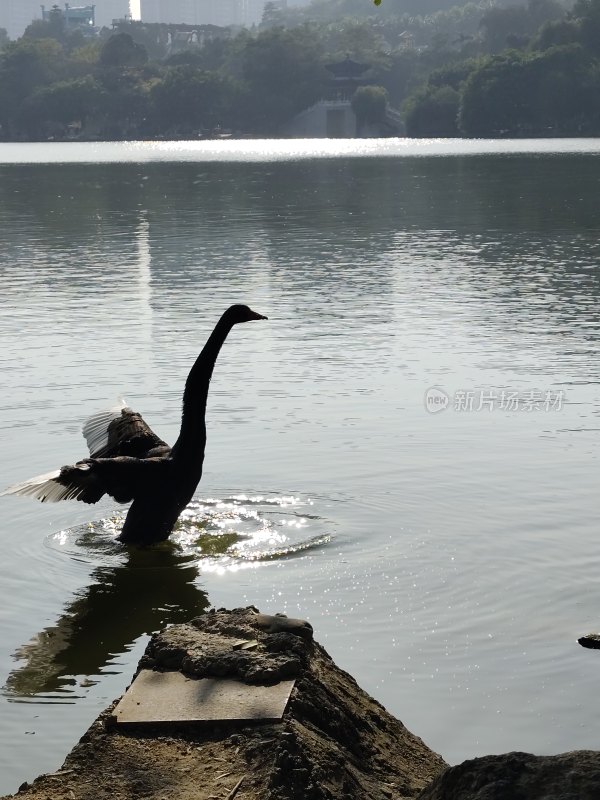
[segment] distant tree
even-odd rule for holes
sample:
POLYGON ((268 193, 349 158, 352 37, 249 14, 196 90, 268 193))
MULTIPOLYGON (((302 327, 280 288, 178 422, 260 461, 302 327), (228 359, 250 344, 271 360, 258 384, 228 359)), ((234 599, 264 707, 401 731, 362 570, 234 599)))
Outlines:
POLYGON ((102 121, 98 128, 102 136, 112 139, 120 139, 137 136, 150 131, 153 110, 150 94, 151 87, 161 79, 158 70, 148 67, 143 69, 107 70, 101 71, 99 75, 101 84, 104 91, 102 121))
POLYGON ((57 5, 53 5, 48 14, 48 18, 44 20, 34 20, 25 30, 24 37, 38 39, 51 38, 62 43, 66 41, 66 26, 63 12, 57 5))
POLYGON ((584 132, 598 132, 598 113, 596 100, 600 87, 597 64, 579 44, 551 48, 545 51, 528 54, 509 52, 488 59, 472 72, 465 84, 459 114, 459 129, 468 136, 574 135, 584 132))
POLYGON ((10 131, 12 123, 21 104, 35 89, 49 84, 64 77, 65 71, 65 60, 63 50, 59 43, 51 39, 33 40, 23 38, 15 42, 9 43, 0 56, 0 123, 5 131, 10 131))
POLYGON ((168 52, 169 36, 173 26, 163 23, 146 23, 139 21, 118 21, 112 31, 104 29, 101 34, 105 41, 112 36, 120 33, 124 33, 131 36, 134 42, 144 47, 148 55, 148 59, 152 61, 157 61, 166 57, 168 52))
POLYGON ((462 96, 459 114, 459 128, 464 135, 476 137, 518 135, 523 122, 523 116, 527 113, 526 98, 529 91, 525 92, 524 81, 523 58, 513 50, 508 53, 492 57, 484 62, 467 79, 462 96))
POLYGON ((279 26, 283 26, 285 22, 285 14, 279 3, 275 2, 265 2, 260 27, 266 29, 279 26))
POLYGON ((373 67, 384 66, 389 63, 389 47, 381 30, 365 21, 357 20, 347 20, 338 26, 332 26, 325 39, 324 44, 334 59, 341 59, 347 56, 359 61, 364 61, 373 67))
POLYGON ((465 81, 474 69, 478 67, 480 63, 480 59, 468 59, 463 61, 449 63, 443 67, 435 70, 428 76, 428 85, 435 88, 440 88, 444 86, 449 86, 457 91, 461 89, 465 81))
POLYGON ((485 49, 491 53, 496 53, 511 47, 523 47, 527 45, 531 37, 543 23, 563 18, 566 10, 555 0, 530 0, 526 5, 510 5, 506 7, 493 6, 483 14, 481 21, 485 49))
POLYGON ((481 20, 481 26, 485 51, 492 53, 498 53, 508 48, 510 38, 515 36, 526 37, 529 33, 529 17, 526 7, 516 5, 505 8, 493 6, 484 14, 481 20))
POLYGON ((6 29, 0 27, 0 53, 7 46, 10 40, 8 36, 8 33, 6 29))
POLYGON ((561 19, 565 17, 565 6, 557 0, 528 0, 527 7, 530 20, 531 31, 533 32, 540 28, 544 23, 561 19))
POLYGON ((424 79, 422 63, 419 54, 416 50, 398 50, 391 54, 386 65, 375 66, 371 72, 373 83, 384 87, 388 93, 389 101, 391 105, 399 108, 406 97, 412 90, 414 86, 424 79))
POLYGON ((98 39, 93 41, 88 42, 82 46, 75 49, 70 53, 72 68, 76 71, 83 70, 87 71, 99 63, 100 54, 102 46, 98 39))
POLYGON ((531 42, 531 50, 545 50, 555 46, 564 45, 579 42, 581 38, 581 34, 580 27, 577 21, 572 19, 562 19, 564 20, 550 21, 542 25, 531 42))
POLYGON ((456 89, 448 85, 439 86, 427 85, 410 97, 406 102, 403 107, 407 135, 413 137, 455 137, 459 135, 457 120, 459 108, 460 94, 456 89))
POLYGON ((251 130, 267 134, 272 133, 284 122, 291 118, 294 114, 311 105, 322 96, 328 84, 328 77, 323 66, 324 55, 319 42, 310 28, 301 27, 290 31, 278 28, 261 31, 257 37, 245 40, 241 57, 241 75, 245 85, 245 90, 241 102, 240 110, 251 130))
POLYGON ((67 126, 71 123, 79 123, 83 128, 89 115, 100 113, 103 92, 102 87, 91 77, 80 79, 60 82, 38 89, 25 100, 19 111, 17 124, 32 138, 43 136, 56 125, 67 126))
POLYGON ((119 33, 110 37, 104 45, 100 53, 99 60, 100 64, 105 67, 115 67, 119 68, 128 67, 137 67, 146 63, 148 59, 148 55, 146 49, 141 45, 135 43, 131 35, 124 33, 119 33))
POLYGON ((383 121, 385 118, 388 100, 388 95, 386 90, 380 86, 363 86, 358 87, 352 98, 351 103, 352 108, 357 118, 359 127, 364 124, 374 124, 383 121))
POLYGON ((151 98, 154 106, 156 124, 162 129, 175 129, 191 132, 200 128, 211 128, 224 123, 224 113, 229 103, 230 96, 234 91, 233 83, 217 74, 205 71, 189 65, 168 67, 163 78, 152 85, 151 98))
POLYGON ((165 59, 164 63, 168 66, 178 66, 186 64, 192 65, 205 70, 214 71, 224 69, 226 60, 231 47, 231 43, 229 39, 220 37, 208 41, 200 48, 188 49, 177 52, 165 59))
POLYGON ((595 54, 600 55, 600 0, 577 0, 572 10, 571 17, 576 20, 580 30, 580 41, 585 47, 595 54))

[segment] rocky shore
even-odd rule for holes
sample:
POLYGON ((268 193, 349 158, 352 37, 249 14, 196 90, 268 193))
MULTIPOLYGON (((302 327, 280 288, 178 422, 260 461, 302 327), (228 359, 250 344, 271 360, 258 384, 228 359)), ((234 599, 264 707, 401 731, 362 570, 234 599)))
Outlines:
POLYGON ((360 688, 350 675, 339 669, 313 637, 312 627, 304 621, 260 614, 255 608, 212 611, 183 625, 172 626, 151 639, 128 692, 98 718, 67 757, 61 770, 22 785, 15 796, 23 800, 235 800, 486 800, 596 800, 600 795, 600 753, 586 751, 546 757, 517 753, 474 759, 452 768, 360 688))
MULTIPOLYGON (((123 800, 142 797, 151 800, 234 800, 297 800, 389 800, 393 798, 415 798, 446 766, 444 761, 359 687, 351 676, 338 668, 322 647, 313 640, 310 624, 280 616, 270 617, 249 609, 208 613, 184 625, 172 626, 151 639, 136 674, 149 670, 181 674, 190 680, 229 681, 230 688, 276 686, 283 681, 294 684, 280 721, 261 721, 259 712, 255 720, 165 721, 130 724, 119 722, 116 702, 93 723, 57 773, 44 775, 21 787, 17 795, 21 800, 123 800)), ((169 702, 161 699, 149 703, 156 710, 166 705, 165 716, 169 716, 169 702)))

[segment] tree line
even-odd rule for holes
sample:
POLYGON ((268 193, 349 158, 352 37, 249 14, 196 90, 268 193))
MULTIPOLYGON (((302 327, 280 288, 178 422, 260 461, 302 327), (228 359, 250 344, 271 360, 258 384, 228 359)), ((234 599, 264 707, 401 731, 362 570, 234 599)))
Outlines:
POLYGON ((404 108, 407 133, 413 136, 521 137, 528 136, 597 136, 600 131, 600 0, 577 0, 571 9, 566 10, 553 0, 530 0, 526 5, 492 9, 482 18, 482 27, 489 40, 491 53, 462 58, 456 53, 441 67, 432 71, 424 84, 405 101, 404 108))
POLYGON ((596 95, 600 89, 600 0, 578 0, 573 7, 567 0, 529 0, 523 5, 513 5, 514 0, 481 0, 450 5, 451 0, 384 0, 378 8, 366 0, 316 0, 308 8, 283 9, 279 4, 267 3, 262 24, 253 30, 232 31, 204 26, 202 41, 192 41, 192 27, 125 22, 93 39, 66 30, 58 8, 47 21, 35 21, 18 41, 10 43, 0 30, 0 137, 6 140, 36 140, 68 136, 101 139, 152 138, 185 138, 231 131, 236 135, 276 136, 283 124, 328 93, 331 77, 325 66, 348 56, 370 66, 365 79, 373 88, 357 98, 356 109, 365 115, 379 113, 385 101, 403 111, 408 136, 590 135, 597 133, 596 95), (190 34, 190 43, 176 46, 176 32, 190 34))

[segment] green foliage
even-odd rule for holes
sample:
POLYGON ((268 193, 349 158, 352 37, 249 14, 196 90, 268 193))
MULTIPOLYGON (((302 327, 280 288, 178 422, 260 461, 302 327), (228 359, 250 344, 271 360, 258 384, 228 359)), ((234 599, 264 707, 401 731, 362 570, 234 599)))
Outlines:
POLYGON ((56 125, 66 126, 70 123, 77 123, 84 124, 88 116, 92 113, 98 113, 101 105, 103 94, 102 87, 91 77, 81 79, 57 82, 34 91, 23 103, 18 114, 19 123, 32 137, 45 136, 56 125))
POLYGON ((409 135, 449 135, 458 102, 458 132, 467 136, 517 136, 594 135, 600 133, 600 113, 597 102, 600 91, 600 0, 579 0, 567 15, 563 6, 554 0, 530 0, 526 5, 495 6, 486 11, 482 18, 482 47, 498 54, 484 58, 456 61, 448 52, 446 66, 431 71, 426 85, 412 94, 403 106, 409 135))
POLYGON ((0 123, 5 131, 9 132, 13 129, 16 116, 23 101, 36 89, 62 79, 64 75, 65 63, 63 49, 55 40, 47 39, 38 41, 22 39, 17 42, 11 42, 5 48, 0 57, 0 123))
POLYGON ((429 76, 428 81, 429 87, 438 88, 448 86, 456 90, 460 90, 464 82, 474 70, 478 67, 480 63, 478 59, 469 59, 464 61, 453 62, 435 70, 429 76))
POLYGON ((483 16, 481 20, 484 47, 487 52, 494 53, 500 52, 508 47, 522 47, 527 45, 531 36, 537 31, 542 24, 559 19, 564 16, 564 8, 555 0, 529 0, 527 5, 510 5, 504 8, 497 6, 492 6, 483 16))
POLYGON ((466 82, 462 97, 459 118, 459 128, 466 136, 485 136, 568 135, 577 134, 590 125, 597 125, 597 113, 594 100, 600 87, 597 66, 589 54, 578 44, 550 48, 546 51, 524 54, 513 51, 490 58, 473 71, 466 82))
POLYGON ((369 65, 367 80, 373 85, 359 89, 352 104, 363 123, 382 119, 387 105, 403 108, 410 136, 457 136, 545 135, 599 132, 600 60, 600 0, 577 0, 571 12, 565 12, 566 0, 475 0, 384 0, 377 10, 368 0, 315 0, 309 7, 284 9, 281 4, 268 3, 261 27, 235 34, 214 28, 208 42, 169 54, 175 26, 125 22, 92 41, 65 32, 62 14, 31 24, 22 40, 12 44, 0 30, 0 122, 3 136, 31 138, 59 134, 61 127, 82 123, 84 136, 193 136, 198 131, 225 125, 246 134, 276 135, 280 126, 329 92, 330 76, 323 65, 347 56, 369 65))
POLYGON ((285 17, 283 9, 275 2, 266 2, 264 5, 263 14, 261 22, 261 28, 271 28, 281 26, 283 26, 285 21, 285 17))
POLYGON ((63 46, 65 52, 69 53, 73 50, 84 45, 86 40, 81 30, 68 31, 66 27, 63 12, 57 7, 53 7, 48 16, 48 20, 34 20, 26 29, 24 33, 24 38, 35 39, 53 39, 58 42, 63 46))
POLYGON ((47 20, 34 20, 26 29, 24 35, 27 38, 43 39, 44 38, 52 38, 64 44, 66 37, 66 33, 64 15, 58 7, 53 7, 49 12, 47 20))
POLYGON ((161 129, 174 128, 180 130, 192 131, 202 128, 210 128, 222 123, 229 97, 235 90, 232 82, 214 73, 205 71, 190 65, 168 67, 162 78, 153 84, 150 93, 155 112, 155 124, 161 129))
POLYGON ((149 68, 137 70, 130 68, 124 70, 104 69, 98 74, 104 93, 101 117, 95 121, 98 134, 105 138, 118 139, 142 135, 149 129, 153 108, 150 96, 151 87, 158 78, 156 71, 149 68))
POLYGON ((100 64, 105 67, 115 67, 119 68, 130 67, 137 67, 146 63, 148 59, 148 55, 144 47, 134 42, 130 34, 126 33, 119 33, 110 37, 100 51, 99 60, 100 64))
POLYGON ((324 54, 311 29, 306 26, 292 30, 274 28, 259 32, 258 37, 245 40, 242 55, 241 76, 245 86, 242 110, 251 130, 261 133, 268 133, 289 119, 297 112, 311 105, 322 96, 328 79, 323 66, 324 54))
POLYGON ((112 35, 123 33, 130 35, 135 43, 144 47, 148 55, 149 60, 154 61, 158 61, 165 58, 168 51, 169 37, 174 26, 166 24, 150 24, 137 21, 118 21, 112 32, 105 29, 102 33, 104 40, 108 40, 112 35))
POLYGON ((576 20, 562 19, 563 20, 550 21, 543 24, 531 42, 531 50, 545 50, 551 47, 569 44, 579 42, 581 37, 580 26, 576 20))
POLYGON ((580 31, 580 40, 583 45, 596 55, 600 55, 600 0, 577 0, 572 13, 573 17, 578 20, 580 31))
POLYGON ((413 137, 455 137, 459 135, 457 121, 460 99, 460 95, 457 90, 448 85, 441 86, 427 85, 410 97, 403 107, 407 135, 413 137))
POLYGON ((91 41, 78 48, 74 49, 71 54, 71 61, 74 69, 91 69, 99 63, 101 48, 101 43, 98 41, 91 41))
POLYGON ((360 126, 363 123, 371 124, 382 122, 385 117, 388 100, 388 95, 386 90, 380 86, 363 86, 358 88, 352 98, 351 104, 360 126))

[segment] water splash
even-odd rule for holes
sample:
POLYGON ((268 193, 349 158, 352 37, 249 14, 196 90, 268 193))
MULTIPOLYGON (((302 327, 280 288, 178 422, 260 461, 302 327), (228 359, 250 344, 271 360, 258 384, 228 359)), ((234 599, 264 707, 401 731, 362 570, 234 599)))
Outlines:
MULTIPOLYGON (((203 572, 217 572, 234 571, 266 562, 294 557, 309 550, 325 546, 333 539, 334 523, 319 513, 318 502, 311 498, 299 495, 258 494, 254 495, 239 494, 217 498, 195 499, 185 509, 168 541, 152 548, 174 550, 184 564, 196 563, 203 572)), ((108 517, 52 534, 45 541, 46 546, 73 559, 96 565, 113 564, 126 558, 125 548, 117 539, 124 520, 125 512, 116 512, 108 517)))

